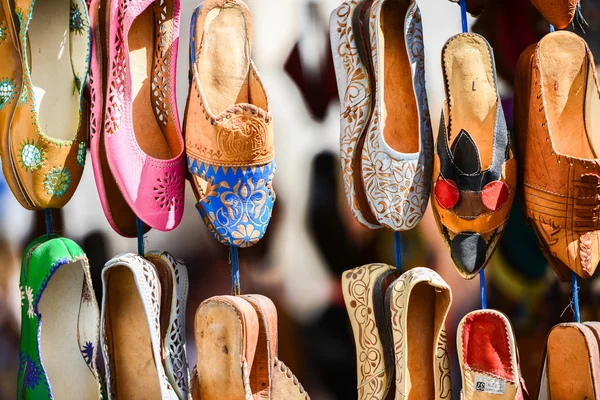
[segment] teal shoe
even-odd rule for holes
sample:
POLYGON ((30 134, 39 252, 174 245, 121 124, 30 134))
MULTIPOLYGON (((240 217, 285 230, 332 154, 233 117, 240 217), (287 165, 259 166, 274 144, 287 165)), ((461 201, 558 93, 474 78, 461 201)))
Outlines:
POLYGON ((25 252, 21 272, 22 325, 21 329, 20 364, 18 379, 17 399, 37 400, 42 399, 101 399, 101 385, 96 363, 99 334, 99 310, 92 285, 87 258, 80 247, 69 239, 53 236, 48 240, 45 235, 31 243, 25 252))

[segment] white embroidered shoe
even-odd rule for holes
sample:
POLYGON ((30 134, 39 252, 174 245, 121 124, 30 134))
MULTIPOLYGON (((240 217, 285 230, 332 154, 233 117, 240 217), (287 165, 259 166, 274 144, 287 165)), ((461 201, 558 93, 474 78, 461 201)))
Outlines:
POLYGON ((145 399, 179 400, 169 381, 162 363, 160 316, 161 291, 158 276, 152 264, 140 256, 130 253, 115 257, 108 262, 102 272, 103 292, 101 315, 101 343, 106 370, 108 399, 140 400, 145 399))
POLYGON ((367 201, 379 224, 395 231, 409 230, 417 225, 426 210, 430 194, 433 163, 433 139, 425 85, 424 50, 421 16, 416 1, 398 0, 375 0, 371 7, 369 25, 370 44, 368 48, 373 61, 372 80, 375 84, 373 92, 373 114, 367 127, 365 143, 362 152, 362 174, 367 201))

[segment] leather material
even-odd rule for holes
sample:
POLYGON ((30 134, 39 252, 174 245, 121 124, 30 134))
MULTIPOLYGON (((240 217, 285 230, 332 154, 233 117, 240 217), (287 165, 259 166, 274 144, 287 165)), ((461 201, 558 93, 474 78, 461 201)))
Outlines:
POLYGON ((446 343, 445 323, 452 301, 452 292, 446 282, 434 271, 428 268, 417 267, 407 271, 388 288, 386 295, 386 309, 391 320, 395 354, 395 398, 434 398, 438 400, 452 398, 449 358, 446 343), (414 368, 420 361, 416 358, 425 354, 431 356, 432 364, 426 364, 431 368, 430 372, 426 368, 414 368), (429 295, 427 301, 421 290, 417 296, 417 288, 424 286, 429 295), (417 341, 417 334, 428 339, 417 341), (424 389, 422 382, 432 385, 424 389), (418 332, 412 328, 424 330, 418 332), (432 304, 426 304, 430 299, 432 304))
MULTIPOLYGON (((79 1, 72 4, 77 10, 80 24, 76 33, 69 25, 64 27, 69 33, 69 58, 75 81, 59 83, 73 85, 73 94, 78 96, 78 104, 65 104, 62 115, 45 116, 44 122, 40 120, 40 106, 43 96, 36 99, 35 92, 36 82, 32 82, 30 29, 35 1, 29 0, 18 0, 14 2, 3 1, 3 13, 0 18, 6 27, 1 42, 6 42, 0 51, 3 62, 0 78, 0 135, 0 155, 3 161, 3 170, 13 193, 22 206, 28 209, 61 208, 70 200, 80 180, 85 163, 87 140, 87 111, 83 96, 83 89, 87 76, 87 61, 90 49, 89 21, 85 2, 79 1), (66 140, 50 137, 46 132, 49 117, 66 120, 77 114, 77 121, 72 132, 59 132, 66 140), (14 15, 19 21, 12 20, 14 15)), ((36 65, 36 73, 42 69, 51 70, 55 66, 36 65)))
POLYGON ((573 20, 577 11, 577 9, 580 0, 531 0, 531 2, 549 23, 553 24, 556 28, 561 29, 567 28, 568 26, 573 20))
MULTIPOLYGON (((150 227, 164 231, 173 230, 180 222, 183 215, 185 180, 184 142, 181 133, 175 94, 180 5, 179 0, 172 0, 162 7, 152 0, 109 0, 107 10, 107 59, 112 61, 106 71, 106 91, 104 95, 104 142, 108 163, 113 176, 125 200, 138 217, 150 227), (151 79, 156 88, 152 92, 152 102, 159 105, 143 111, 149 115, 133 115, 133 94, 128 35, 135 20, 149 7, 153 7, 156 28, 154 62, 151 79), (154 150, 171 156, 164 158, 157 158, 146 153, 140 146, 138 139, 146 134, 134 131, 134 117, 137 123, 157 124, 166 140, 164 144, 154 145, 154 150), (143 121, 138 118, 155 118, 143 121)), ((143 91, 140 96, 146 95, 143 91)))
MULTIPOLYGON (((113 372, 124 367, 114 365, 119 361, 114 359, 112 343, 116 340, 137 340, 134 338, 112 337, 111 323, 110 318, 116 318, 112 314, 109 318, 108 304, 109 300, 109 277, 113 269, 120 267, 125 267, 131 271, 136 286, 128 289, 135 292, 140 296, 144 310, 151 342, 151 350, 160 388, 161 400, 180 400, 169 382, 163 366, 162 341, 160 334, 160 285, 158 277, 152 264, 140 256, 132 253, 126 253, 117 256, 107 262, 102 272, 103 294, 100 323, 101 343, 107 378, 106 382, 108 399, 116 399, 120 396, 117 392, 116 379, 113 372)), ((142 385, 138 390, 145 390, 142 385)), ((137 383, 143 385, 143 380, 137 383)))
POLYGON ((524 400, 528 394, 522 378, 519 365, 518 351, 514 334, 508 318, 503 314, 495 310, 476 310, 466 315, 461 321, 458 327, 457 338, 457 347, 462 377, 462 386, 461 399, 468 400, 481 398, 492 395, 496 398, 509 400, 524 400), (487 382, 491 380, 494 384, 491 389, 487 387, 487 382))
POLYGON ((270 99, 254 65, 249 56, 252 45, 252 17, 246 5, 239 0, 205 0, 195 10, 192 17, 190 41, 190 85, 184 125, 189 179, 198 201, 197 206, 202 218, 216 239, 227 245, 239 247, 248 247, 257 243, 264 235, 268 226, 275 198, 272 182, 275 171, 274 138, 270 99), (230 28, 238 29, 237 38, 231 45, 240 47, 239 51, 219 55, 215 53, 228 51, 221 47, 211 48, 218 40, 226 40, 224 31, 230 28), (222 16, 207 21, 208 14, 219 9, 222 16), (243 74, 243 82, 234 82, 228 79, 237 74, 243 74), (220 80, 214 77, 222 73, 228 77, 220 80), (230 23, 223 22, 228 18, 236 19, 230 23), (211 85, 223 83, 217 89, 211 85), (232 54, 239 57, 232 61, 232 54), (225 67, 231 71, 224 72, 225 67))
POLYGON ((366 200, 361 171, 361 159, 367 125, 371 117, 372 109, 372 90, 370 80, 370 62, 363 63, 357 41, 362 35, 359 16, 361 9, 369 7, 372 1, 368 0, 347 0, 332 12, 329 25, 331 45, 341 106, 340 125, 340 157, 345 194, 352 213, 357 222, 368 228, 375 229, 380 227, 366 200))
MULTIPOLYGON (((407 56, 394 61, 409 64, 404 66, 410 73, 410 88, 392 87, 396 84, 405 86, 407 82, 386 84, 384 70, 386 57, 395 57, 399 55, 387 54, 390 48, 384 47, 385 43, 393 38, 385 36, 382 19, 389 7, 386 2, 394 3, 394 0, 376 0, 372 4, 369 19, 369 28, 368 53, 373 61, 371 81, 375 82, 373 98, 373 114, 368 124, 364 147, 362 153, 362 174, 367 199, 373 213, 381 225, 395 231, 404 231, 414 228, 421 219, 427 207, 431 186, 433 147, 433 141, 425 83, 425 64, 421 14, 416 2, 409 2, 404 19, 404 43, 407 56), (415 125, 404 126, 397 122, 393 125, 385 120, 391 116, 403 113, 408 115, 413 112, 394 108, 385 92, 393 93, 401 89, 414 94, 415 125), (414 135, 418 137, 415 152, 401 151, 403 142, 414 135)), ((393 30, 386 33, 390 35, 397 33, 393 30)))
MULTIPOLYGON (((456 269, 463 278, 472 280, 489 261, 507 223, 516 191, 516 164, 497 87, 496 69, 493 54, 488 42, 481 36, 474 34, 460 34, 448 39, 442 53, 447 109, 442 112, 433 169, 433 194, 432 207, 436 221, 444 239, 451 251, 452 259, 456 269), (496 102, 495 119, 489 128, 482 125, 477 126, 478 131, 469 131, 460 126, 453 128, 453 109, 476 107, 479 103, 460 97, 461 93, 450 93, 450 70, 453 61, 448 59, 456 51, 464 51, 468 54, 475 53, 490 61, 484 68, 493 81, 485 83, 493 86, 496 102), (450 137, 455 128, 458 133, 450 145, 450 137), (483 153, 490 155, 489 163, 484 163, 483 153), (458 194, 450 190, 455 186, 458 194), (480 145, 473 139, 479 137, 480 145)), ((479 96, 473 80, 473 90, 468 90, 475 96, 479 96)), ((461 68, 471 68, 469 63, 461 68)))
MULTIPOLYGON (((555 32, 544 37, 539 43, 528 48, 520 57, 515 88, 515 118, 518 146, 520 190, 523 201, 523 208, 528 224, 535 230, 542 251, 561 280, 570 282, 572 270, 581 278, 591 278, 600 261, 600 215, 599 211, 600 177, 600 160, 590 153, 590 157, 576 157, 566 154, 578 146, 588 146, 586 127, 591 138, 599 134, 583 122, 578 128, 562 128, 564 119, 556 108, 569 105, 576 93, 588 92, 599 103, 600 94, 593 57, 585 41, 578 36, 568 32, 555 32), (561 94, 561 90, 569 90, 572 75, 565 73, 557 77, 547 76, 546 71, 565 71, 568 67, 561 58, 583 60, 589 67, 583 71, 588 75, 587 89, 583 89, 578 85, 577 92, 561 94), (563 100, 550 101, 550 96, 558 96, 563 100)), ((584 121, 584 108, 576 105, 565 111, 566 121, 584 121)), ((582 66, 576 65, 578 73, 582 66)))

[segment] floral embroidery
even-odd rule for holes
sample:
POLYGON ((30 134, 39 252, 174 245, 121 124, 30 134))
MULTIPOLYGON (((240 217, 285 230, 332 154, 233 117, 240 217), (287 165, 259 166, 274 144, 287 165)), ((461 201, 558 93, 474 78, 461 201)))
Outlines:
POLYGON ((87 149, 86 144, 85 142, 80 142, 78 146, 77 158, 77 162, 83 167, 84 167, 86 159, 86 153, 87 149))
POLYGON ((48 194, 55 198, 59 198, 65 195, 70 186, 71 180, 71 174, 65 167, 61 168, 58 167, 53 169, 54 170, 49 171, 44 182, 44 186, 48 194))
POLYGON ((34 301, 32 288, 26 285, 25 289, 25 293, 28 305, 27 316, 31 319, 35 317, 35 314, 33 304, 34 301))
POLYGON ((178 210, 183 203, 183 190, 184 184, 182 175, 174 173, 167 172, 163 178, 158 178, 156 186, 153 188, 155 196, 155 200, 159 203, 161 209, 167 208, 175 210, 178 210))
POLYGON ((29 172, 33 172, 39 169, 43 164, 45 160, 45 151, 39 144, 36 144, 34 140, 25 139, 25 141, 21 144, 21 148, 18 155, 20 164, 25 170, 29 172))
POLYGON ((93 342, 87 341, 81 350, 82 355, 86 363, 91 366, 92 364, 94 352, 94 347, 92 343, 93 342))
POLYGON ((234 238, 233 243, 235 246, 242 247, 248 247, 258 242, 260 238, 260 234, 259 230, 254 228, 252 224, 246 225, 240 224, 236 231, 232 232, 231 236, 234 238))
POLYGON ((10 103, 16 94, 14 80, 10 80, 7 78, 3 78, 0 82, 0 110, 2 110, 4 106, 10 103))
POLYGON ((25 386, 30 389, 35 389, 40 383, 42 379, 42 371, 40 366, 29 356, 21 356, 21 367, 25 369, 24 382, 25 386))
POLYGON ((77 4, 71 4, 70 21, 70 31, 80 35, 82 35, 86 26, 86 24, 81 12, 77 4))
POLYGON ((0 45, 1 45, 6 41, 7 35, 7 26, 5 22, 6 21, 0 20, 0 45))

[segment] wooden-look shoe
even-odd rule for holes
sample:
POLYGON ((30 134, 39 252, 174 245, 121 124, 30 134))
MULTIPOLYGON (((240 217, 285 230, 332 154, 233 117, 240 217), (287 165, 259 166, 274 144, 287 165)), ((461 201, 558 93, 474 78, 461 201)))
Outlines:
POLYGON ((450 288, 436 272, 427 268, 417 267, 406 272, 387 289, 386 298, 386 309, 390 314, 393 339, 393 352, 395 356, 395 398, 412 400, 429 399, 452 399, 449 360, 446 345, 445 321, 452 301, 452 294, 450 288))
POLYGON ((564 29, 572 22, 575 16, 580 0, 530 0, 531 2, 543 16, 547 21, 559 29, 564 29))
POLYGON ((389 316, 385 311, 385 296, 387 288, 398 275, 396 268, 385 264, 370 264, 346 271, 342 275, 342 289, 344 298, 354 335, 356 349, 358 392, 358 400, 375 399, 385 399, 393 382, 394 360, 393 355, 394 351, 389 320, 389 316))
POLYGON ((366 129, 372 114, 372 91, 370 79, 371 60, 367 59, 363 62, 366 53, 359 43, 362 39, 363 35, 368 36, 368 26, 365 22, 365 16, 369 13, 372 0, 347 0, 332 12, 330 19, 330 36, 337 83, 341 106, 340 131, 340 156, 345 193, 353 216, 361 225, 373 229, 381 227, 373 214, 365 196, 364 186, 362 178, 361 163, 362 151, 366 134, 366 129))
POLYGON ((369 37, 366 54, 372 61, 372 79, 375 84, 373 92, 373 114, 369 121, 362 156, 362 173, 367 201, 379 224, 395 231, 408 230, 416 226, 421 219, 427 207, 430 191, 433 151, 433 140, 425 84, 425 65, 421 15, 416 1, 400 0, 374 0, 369 17, 369 37))
POLYGON ((461 400, 481 400, 493 398, 500 400, 523 400, 529 397, 520 371, 518 353, 515 337, 509 320, 505 315, 495 310, 477 310, 466 315, 459 324, 457 335, 457 348, 462 377, 462 385, 461 400))
POLYGON ((163 343, 161 337, 160 308, 161 298, 161 286, 155 268, 150 262, 138 255, 129 253, 117 256, 108 262, 102 272, 103 294, 101 317, 101 342, 106 370, 108 399, 118 399, 139 400, 144 399, 179 400, 168 379, 163 364, 163 343))
POLYGON ((515 115, 516 137, 518 142, 519 178, 526 218, 536 233, 542 250, 558 276, 564 281, 571 280, 570 270, 583 278, 590 278, 600 262, 600 94, 593 57, 585 41, 573 33, 561 31, 548 34, 536 45, 532 45, 522 54, 518 64, 515 91, 515 115))
POLYGON ((489 261, 506 226, 516 191, 516 160, 513 156, 511 142, 498 92, 495 63, 491 47, 482 36, 474 34, 459 34, 449 39, 442 50, 442 59, 446 96, 446 106, 442 114, 434 161, 434 181, 432 207, 441 233, 451 252, 451 257, 458 273, 465 279, 473 279, 489 261))
POLYGON ((538 400, 560 400, 583 399, 595 400, 600 399, 600 359, 598 341, 598 323, 587 324, 569 323, 563 323, 554 327, 548 335, 541 373, 538 400))

